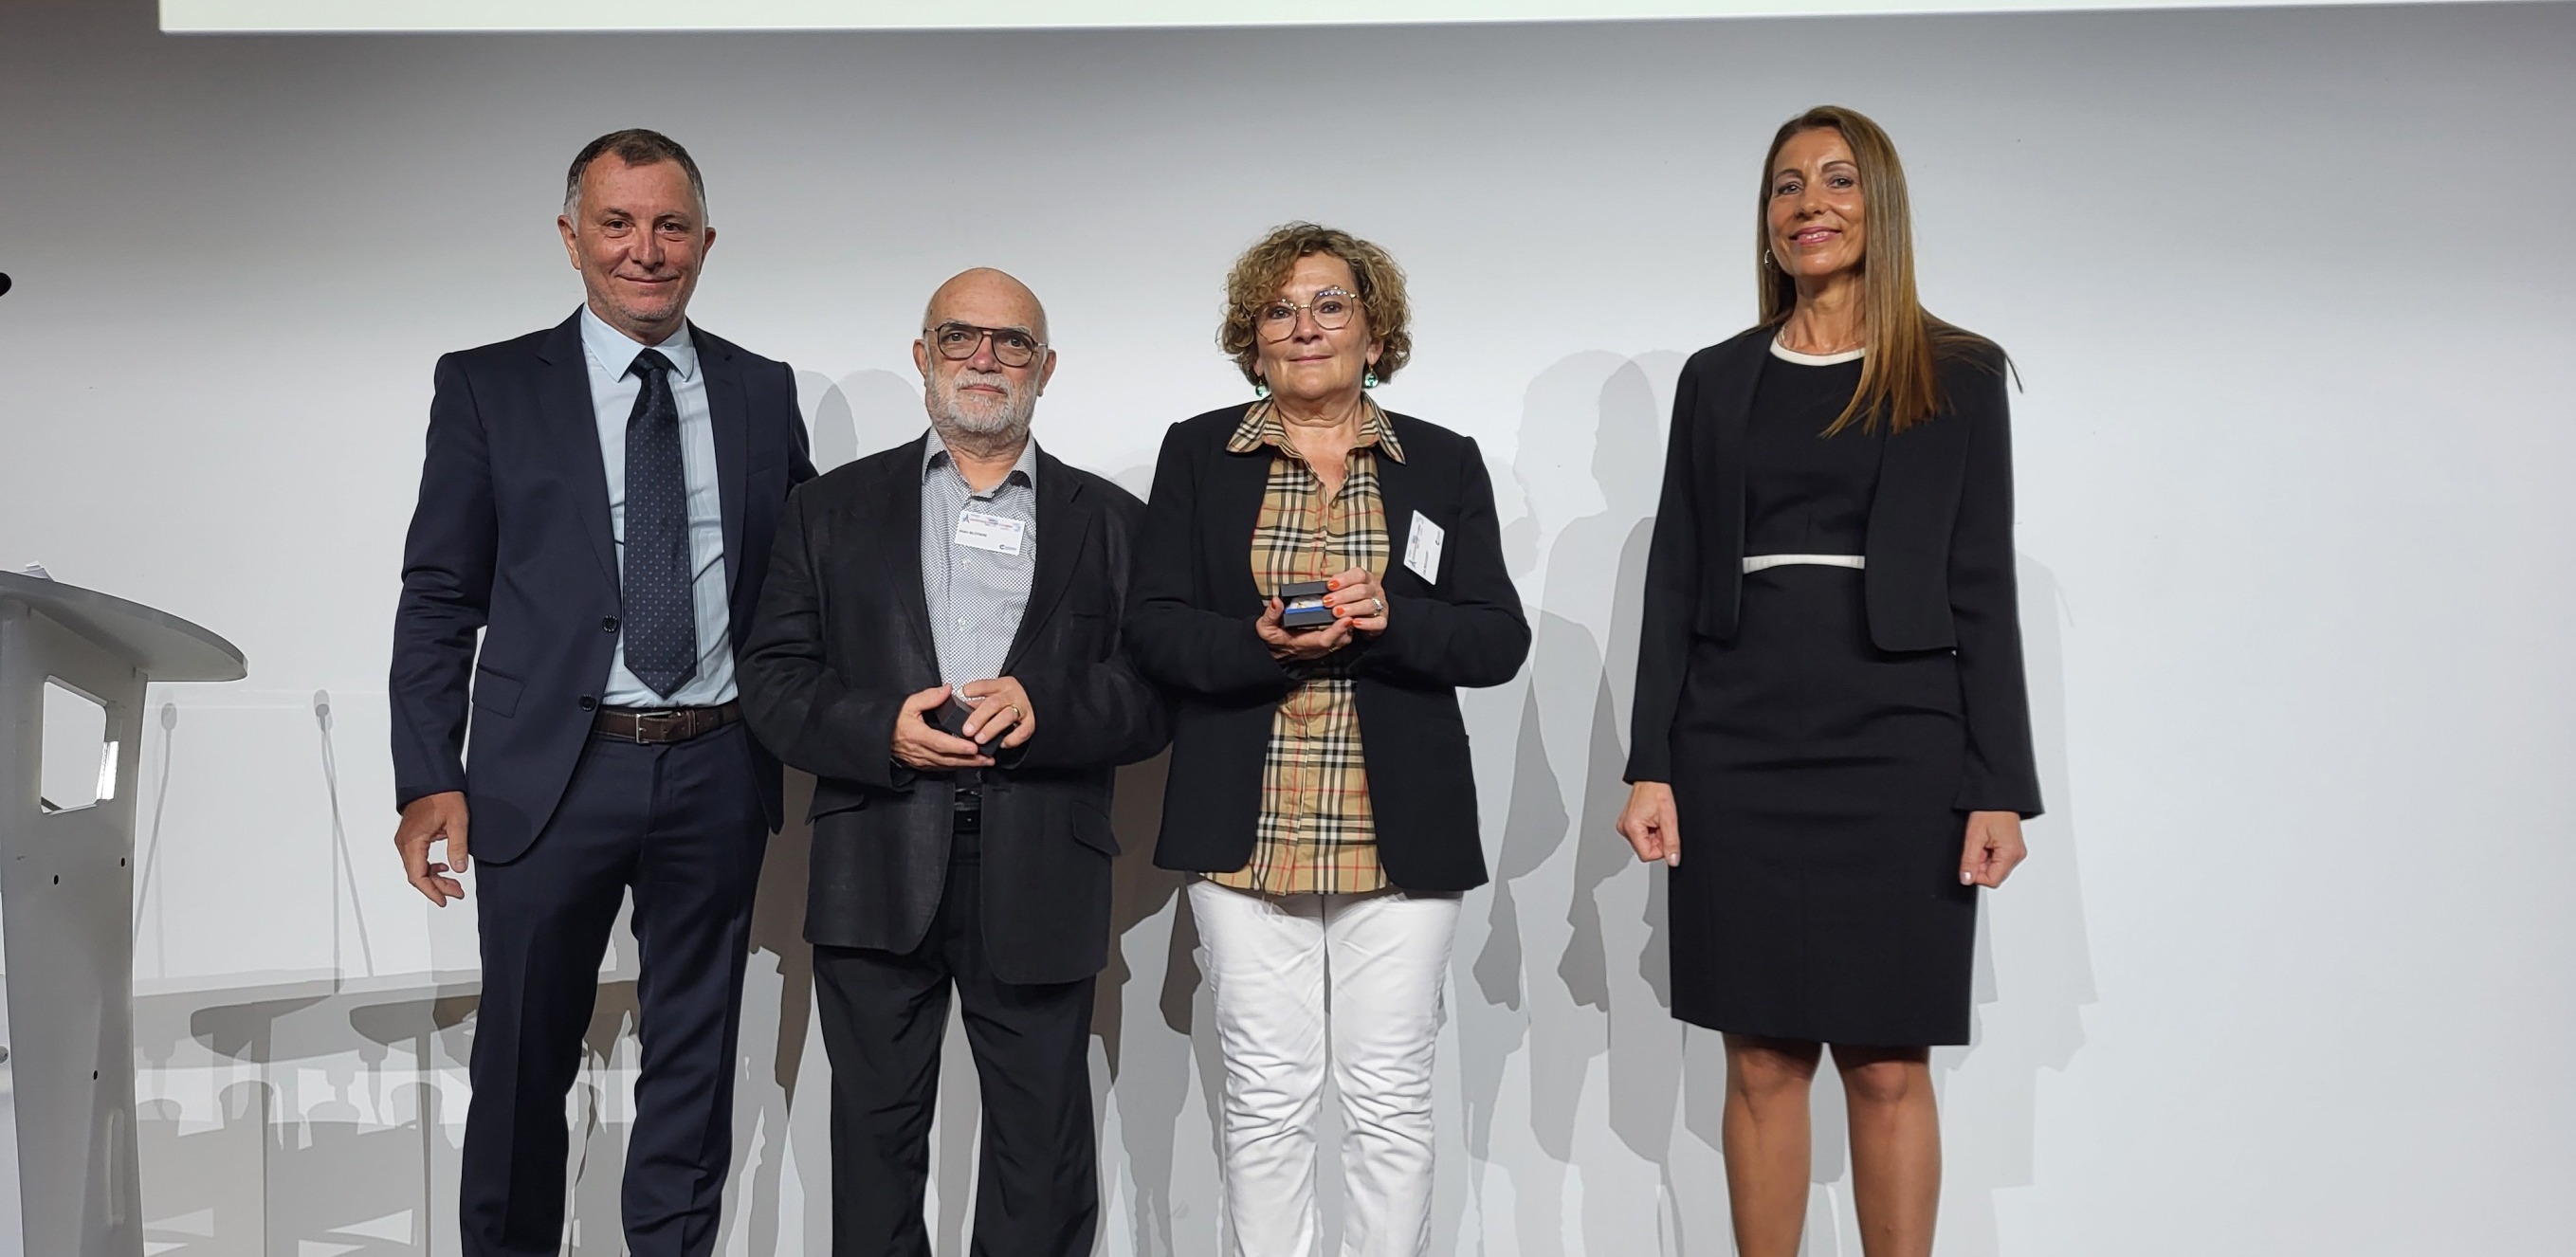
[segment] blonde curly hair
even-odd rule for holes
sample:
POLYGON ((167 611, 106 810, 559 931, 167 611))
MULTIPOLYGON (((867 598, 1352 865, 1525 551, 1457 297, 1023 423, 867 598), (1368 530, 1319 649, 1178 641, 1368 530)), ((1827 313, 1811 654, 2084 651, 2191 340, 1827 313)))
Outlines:
POLYGON ((1380 356, 1371 369, 1379 381, 1390 380, 1410 359, 1409 303, 1402 269, 1385 249, 1340 230, 1301 221, 1278 226, 1238 257, 1226 279, 1226 299, 1217 340, 1248 381, 1259 386, 1257 321, 1261 309, 1272 301, 1300 258, 1321 253, 1341 259, 1353 272, 1369 335, 1380 344, 1380 356))

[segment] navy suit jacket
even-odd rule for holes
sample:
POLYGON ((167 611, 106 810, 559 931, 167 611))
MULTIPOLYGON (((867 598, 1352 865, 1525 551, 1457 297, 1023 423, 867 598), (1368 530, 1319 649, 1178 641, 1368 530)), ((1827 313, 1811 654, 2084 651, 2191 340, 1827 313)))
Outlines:
MULTIPOLYGON (((577 314, 552 329, 441 357, 437 365, 420 494, 407 539, 388 684, 398 808, 430 793, 462 790, 468 797, 471 854, 504 863, 524 853, 552 816, 589 735, 617 641, 622 596, 602 456, 577 314)), ((814 475, 790 369, 693 327, 713 424, 723 519, 731 640, 739 651, 769 565, 769 548, 789 489, 814 475)), ((765 815, 776 829, 781 811, 778 761, 755 745, 753 769, 765 815)))

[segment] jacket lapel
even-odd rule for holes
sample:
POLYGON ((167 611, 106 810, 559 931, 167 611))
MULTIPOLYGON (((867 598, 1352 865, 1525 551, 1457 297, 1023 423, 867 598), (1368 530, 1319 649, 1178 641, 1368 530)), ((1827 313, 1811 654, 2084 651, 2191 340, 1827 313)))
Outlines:
POLYGON ((1000 674, 1009 676, 1067 591, 1093 531, 1093 512, 1070 469, 1040 449, 1037 456, 1037 555, 1030 593, 1000 674))
MULTIPOLYGON (((1205 552, 1212 590, 1220 600, 1237 599, 1245 614, 1256 614, 1275 591, 1259 588, 1251 573, 1250 552, 1275 451, 1265 445, 1239 455, 1224 448, 1235 427, 1230 423, 1218 437, 1206 486, 1205 519, 1211 530, 1205 540, 1214 548, 1205 552)), ((1239 422, 1243 413, 1239 408, 1234 417, 1239 422)))
POLYGON ((717 464, 728 599, 740 583, 745 565, 742 542, 747 471, 748 407, 743 382, 729 347, 693 327, 692 336, 705 377, 717 464))
POLYGON ((1745 454, 1751 409, 1772 336, 1766 328, 1739 337, 1728 366, 1712 374, 1723 383, 1707 404, 1712 423, 1711 440, 1703 446, 1711 465, 1703 469, 1706 482, 1717 486, 1714 518, 1734 542, 1735 553, 1712 557, 1733 565, 1742 559, 1745 501, 1745 454))
POLYGON ((604 460, 577 311, 548 335, 538 354, 542 367, 539 382, 540 420, 551 429, 554 442, 561 449, 569 487, 584 530, 612 590, 623 589, 616 556, 604 460))
MULTIPOLYGON (((1427 588, 1427 584, 1403 563, 1421 497, 1420 486, 1411 464, 1395 459, 1380 448, 1374 456, 1379 492, 1390 548, 1382 588, 1410 593, 1427 588)), ((1406 442, 1404 432, 1395 431, 1395 440, 1411 454, 1418 456, 1423 446, 1421 441, 1406 442)), ((1391 432, 1403 421, 1390 412, 1386 418, 1391 432)))
POLYGON ((1770 328, 1756 327, 1722 346, 1722 356, 1709 373, 1712 387, 1700 397, 1690 421, 1706 423, 1706 439, 1695 442, 1698 460, 1693 477, 1708 493, 1700 560, 1701 592, 1696 624, 1701 632, 1720 637, 1732 636, 1739 612, 1746 523, 1745 453, 1752 405, 1772 335, 1770 328))
POLYGON ((907 652, 923 674, 935 681, 940 673, 930 628, 921 563, 922 537, 920 463, 927 434, 901 447, 903 454, 887 462, 885 481, 874 495, 875 534, 886 539, 876 550, 882 573, 876 586, 894 603, 894 620, 904 633, 907 652))

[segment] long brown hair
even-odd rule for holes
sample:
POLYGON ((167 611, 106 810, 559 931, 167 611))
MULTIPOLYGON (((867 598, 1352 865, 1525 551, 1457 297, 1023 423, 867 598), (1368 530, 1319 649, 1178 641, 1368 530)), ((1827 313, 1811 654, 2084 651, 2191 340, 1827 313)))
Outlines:
POLYGON ((2002 357, 1999 349, 1983 337, 1939 320, 1921 306, 1916 285, 1907 187, 1898 154, 1884 130, 1857 110, 1819 105, 1781 125, 1764 157, 1756 219, 1756 263, 1759 280, 1760 326, 1776 327, 1787 320, 1797 305, 1795 280, 1770 260, 1768 213, 1774 165, 1783 146, 1797 134, 1818 129, 1837 131, 1855 156, 1865 207, 1862 263, 1862 308, 1868 348, 1855 396, 1823 434, 1830 436, 1857 422, 1868 433, 1883 419, 1893 433, 1932 419, 1946 405, 1936 366, 1944 358, 1964 358, 1990 366, 2002 357))

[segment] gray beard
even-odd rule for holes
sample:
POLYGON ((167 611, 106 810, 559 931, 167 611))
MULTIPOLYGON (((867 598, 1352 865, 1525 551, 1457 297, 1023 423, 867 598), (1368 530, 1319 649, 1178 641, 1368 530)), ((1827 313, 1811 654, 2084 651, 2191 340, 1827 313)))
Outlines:
POLYGON ((956 381, 933 381, 925 390, 925 405, 931 424, 944 443, 980 455, 995 455, 1017 448, 1026 442, 1033 417, 1035 394, 1022 392, 1003 380, 1001 386, 1010 390, 1008 398, 995 409, 959 406, 954 391, 956 381))

